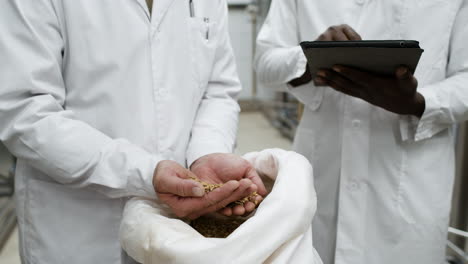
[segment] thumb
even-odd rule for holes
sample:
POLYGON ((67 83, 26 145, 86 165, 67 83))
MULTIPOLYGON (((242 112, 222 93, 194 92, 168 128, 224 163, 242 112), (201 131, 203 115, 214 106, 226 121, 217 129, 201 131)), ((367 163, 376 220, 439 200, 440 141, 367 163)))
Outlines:
POLYGON ((164 192, 176 195, 182 197, 201 197, 205 195, 205 192, 202 184, 190 179, 192 173, 184 168, 180 168, 182 169, 175 172, 177 173, 168 176, 163 179, 160 183, 163 187, 164 192))
POLYGON ((262 196, 266 196, 268 193, 263 182, 261 178, 255 169, 256 168, 251 167, 247 173, 246 178, 251 180, 257 187, 258 188, 257 192, 262 196))
POLYGON ((409 69, 405 66, 402 66, 398 67, 395 74, 400 86, 400 87, 413 91, 415 91, 418 85, 417 79, 414 76, 409 69))

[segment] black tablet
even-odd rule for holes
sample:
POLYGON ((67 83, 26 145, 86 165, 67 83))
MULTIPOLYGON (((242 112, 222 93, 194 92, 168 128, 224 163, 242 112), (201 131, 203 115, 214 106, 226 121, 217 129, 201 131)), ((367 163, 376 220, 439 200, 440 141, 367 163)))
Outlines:
POLYGON ((300 44, 308 61, 309 68, 313 77, 315 77, 318 70, 323 68, 328 69, 335 65, 343 65, 382 75, 394 75, 397 67, 401 65, 405 65, 414 73, 421 56, 424 50, 420 48, 418 41, 410 40, 367 40, 363 41, 323 41, 303 42, 300 44))

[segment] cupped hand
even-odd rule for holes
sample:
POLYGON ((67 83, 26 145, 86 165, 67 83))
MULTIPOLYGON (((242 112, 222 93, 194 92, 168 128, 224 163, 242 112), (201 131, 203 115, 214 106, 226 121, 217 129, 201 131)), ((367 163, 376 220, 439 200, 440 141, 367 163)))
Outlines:
MULTIPOLYGON (((258 192, 257 203, 268 193, 260 177, 253 166, 246 160, 238 156, 233 154, 216 153, 204 156, 195 161, 192 165, 190 169, 197 177, 199 179, 205 182, 213 184, 220 184, 234 180, 239 182, 240 186, 238 190, 232 196, 224 201, 229 204, 248 196, 254 192, 258 192)), ((243 215, 252 212, 256 206, 253 202, 248 202, 243 205, 237 205, 232 208, 230 207, 223 208, 220 212, 221 213, 228 216, 233 215, 243 215)))
POLYGON ((239 193, 246 193, 249 186, 243 186, 238 180, 227 180, 222 187, 216 189, 210 193, 206 193, 202 185, 190 178, 196 176, 190 171, 173 161, 166 160, 159 162, 154 174, 153 179, 153 185, 159 198, 163 203, 167 204, 175 215, 182 218, 194 219, 207 213, 216 212, 225 207, 231 202, 231 197, 235 197, 239 193))

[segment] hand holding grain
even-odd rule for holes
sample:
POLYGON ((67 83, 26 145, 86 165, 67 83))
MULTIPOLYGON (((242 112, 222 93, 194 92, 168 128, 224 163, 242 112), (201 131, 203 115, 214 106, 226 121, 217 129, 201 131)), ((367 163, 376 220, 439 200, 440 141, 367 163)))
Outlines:
POLYGON ((218 153, 204 156, 193 163, 190 169, 201 182, 212 184, 223 184, 229 181, 234 180, 239 182, 240 186, 230 197, 222 203, 228 205, 235 203, 235 206, 223 207, 219 208, 221 213, 227 216, 234 215, 243 215, 252 212, 260 201, 267 193, 266 189, 260 177, 250 163, 238 156, 233 154, 226 154, 218 153))
POLYGON ((159 162, 153 177, 153 185, 159 199, 170 207, 174 214, 179 217, 184 218, 194 219, 202 215, 220 210, 236 199, 240 193, 247 193, 249 185, 246 185, 235 180, 228 180, 221 186, 212 192, 206 193, 202 184, 192 179, 197 177, 190 171, 173 161, 166 160, 159 162))

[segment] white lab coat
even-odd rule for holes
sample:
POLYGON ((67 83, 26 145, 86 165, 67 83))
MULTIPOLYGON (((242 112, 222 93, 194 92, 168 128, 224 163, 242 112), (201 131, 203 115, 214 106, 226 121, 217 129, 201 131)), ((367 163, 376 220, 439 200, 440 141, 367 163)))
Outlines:
POLYGON ((425 51, 416 72, 419 83, 419 92, 426 98, 426 109, 421 119, 397 115, 371 105, 361 100, 344 95, 328 87, 315 87, 309 84, 289 90, 306 105, 296 136, 294 149, 308 157, 314 166, 315 181, 318 197, 318 210, 313 222, 314 244, 325 263, 380 264, 395 263, 402 264, 409 263, 439 264, 443 262, 454 174, 453 124, 468 118, 468 0, 353 0, 308 1, 304 0, 273 0, 269 15, 258 37, 258 52, 255 64, 261 81, 273 84, 283 84, 302 75, 305 70, 306 60, 298 44, 302 41, 313 41, 330 26, 346 23, 353 27, 365 39, 418 39, 425 51))
POLYGON ((152 185, 153 172, 158 161, 168 159, 187 165, 205 154, 233 151, 237 126, 239 107, 235 99, 240 89, 227 30, 227 5, 225 0, 195 1, 195 17, 190 17, 188 0, 155 0, 151 19, 145 0, 66 1, 62 0, 9 0, 0 2, 0 139, 18 159, 16 182, 16 196, 22 259, 24 263, 124 263, 118 239, 118 230, 126 197, 135 196, 156 197, 152 185))

